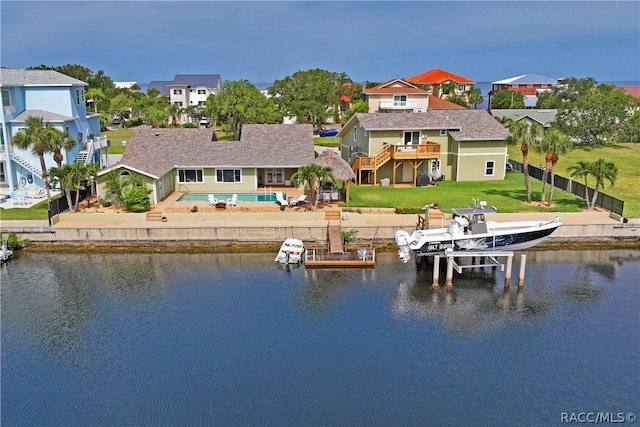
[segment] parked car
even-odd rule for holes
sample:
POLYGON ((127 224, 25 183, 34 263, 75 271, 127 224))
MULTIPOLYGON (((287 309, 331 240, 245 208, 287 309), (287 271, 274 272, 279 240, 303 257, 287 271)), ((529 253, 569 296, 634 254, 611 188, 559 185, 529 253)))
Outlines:
POLYGON ((320 137, 333 137, 337 135, 339 133, 340 129, 334 129, 328 129, 324 130, 319 133, 320 137))

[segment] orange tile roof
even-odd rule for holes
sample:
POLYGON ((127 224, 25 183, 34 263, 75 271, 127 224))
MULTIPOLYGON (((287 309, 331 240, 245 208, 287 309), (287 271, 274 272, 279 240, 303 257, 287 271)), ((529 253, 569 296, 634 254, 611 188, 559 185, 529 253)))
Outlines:
POLYGON ((428 103, 428 110, 439 109, 464 109, 465 107, 459 105, 444 99, 439 98, 435 96, 430 95, 428 103))
POLYGON ((421 74, 412 77, 405 80, 410 83, 425 84, 439 84, 449 80, 459 83, 475 84, 475 81, 469 79, 446 71, 441 69, 436 68, 421 74))

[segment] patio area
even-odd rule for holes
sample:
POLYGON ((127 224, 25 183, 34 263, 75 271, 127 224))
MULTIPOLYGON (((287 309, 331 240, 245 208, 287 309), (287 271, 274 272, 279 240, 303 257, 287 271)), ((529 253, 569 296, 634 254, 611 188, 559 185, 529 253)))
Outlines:
MULTIPOLYGON (((47 196, 44 188, 22 189, 11 191, 9 188, 5 187, 0 189, 0 208, 8 209, 13 208, 30 208, 37 204, 47 200, 47 196), (14 193, 15 198, 12 198, 12 193, 14 193)), ((54 190, 50 190, 51 197, 60 193, 59 191, 54 190)))

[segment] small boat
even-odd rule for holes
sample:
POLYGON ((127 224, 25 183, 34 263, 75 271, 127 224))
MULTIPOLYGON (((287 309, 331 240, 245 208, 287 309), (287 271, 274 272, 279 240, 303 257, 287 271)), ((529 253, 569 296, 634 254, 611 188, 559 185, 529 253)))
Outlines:
POLYGON ((276 262, 283 264, 297 264, 301 262, 303 254, 305 250, 302 240, 294 238, 287 238, 282 244, 278 253, 275 259, 276 262))
POLYGON ((493 250, 503 250, 507 251, 528 249, 541 243, 561 225, 560 217, 547 221, 521 221, 505 222, 485 221, 485 214, 498 212, 494 206, 488 207, 484 201, 479 201, 474 199, 476 203, 474 208, 452 209, 453 218, 447 228, 431 229, 418 229, 411 234, 402 230, 398 230, 395 235, 395 241, 399 248, 398 254, 401 260, 406 263, 410 258, 412 253, 418 256, 426 256, 441 255, 448 251, 486 252, 493 250))
POLYGON ((4 263, 11 259, 13 256, 13 252, 12 250, 7 248, 6 238, 3 238, 2 243, 0 247, 0 263, 4 263))

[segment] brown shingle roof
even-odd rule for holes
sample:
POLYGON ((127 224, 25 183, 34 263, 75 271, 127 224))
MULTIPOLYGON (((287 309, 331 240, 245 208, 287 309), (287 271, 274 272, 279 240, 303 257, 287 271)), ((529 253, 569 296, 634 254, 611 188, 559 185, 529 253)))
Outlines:
POLYGON ((426 91, 416 87, 415 86, 404 81, 399 79, 393 79, 395 80, 390 80, 379 85, 365 90, 365 94, 425 94, 426 96, 427 92, 426 91))
POLYGON ((242 141, 212 141, 213 133, 211 129, 191 129, 187 128, 167 129, 139 128, 135 129, 120 164, 147 173, 156 177, 160 177, 176 167, 297 167, 310 163, 314 157, 312 125, 244 125, 242 141))
POLYGON ((433 129, 447 129, 452 137, 456 140, 497 140, 508 139, 510 132, 488 113, 484 110, 452 109, 448 110, 428 110, 423 113, 357 113, 355 117, 366 131, 384 130, 433 129))
POLYGON ((465 107, 459 105, 444 99, 437 97, 438 96, 429 95, 428 109, 464 109, 465 107))

